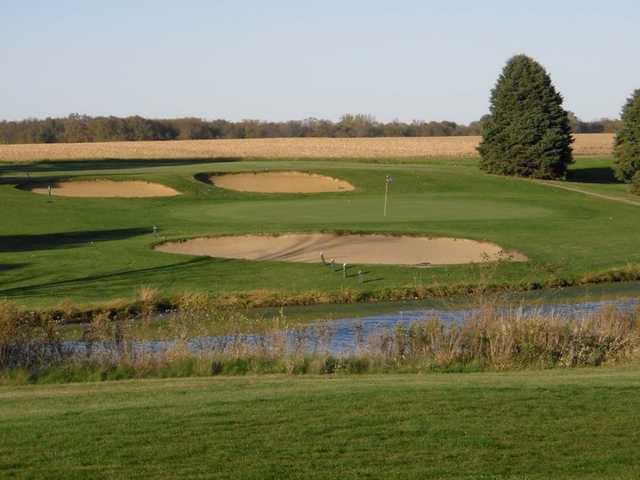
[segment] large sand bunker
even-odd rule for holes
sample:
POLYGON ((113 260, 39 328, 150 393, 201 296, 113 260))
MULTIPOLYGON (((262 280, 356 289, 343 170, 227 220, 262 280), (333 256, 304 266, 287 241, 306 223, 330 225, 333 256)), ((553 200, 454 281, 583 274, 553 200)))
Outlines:
MULTIPOLYGON (((69 197, 130 198, 161 197, 178 195, 179 192, 169 187, 160 184, 141 181, 124 181, 96 180, 94 181, 75 181, 59 182, 52 185, 51 192, 52 195, 69 197)), ((33 193, 45 194, 49 194, 49 186, 39 186, 30 189, 33 193)))
POLYGON ((371 235, 340 235, 325 233, 287 234, 277 236, 255 235, 213 237, 199 238, 176 242, 169 242, 159 245, 155 249, 162 252, 225 258, 265 261, 279 261, 313 263, 320 263, 323 257, 328 263, 333 259, 339 264, 379 264, 416 266, 458 264, 500 260, 527 261, 526 256, 516 252, 505 252, 498 245, 464 239, 390 236, 377 234, 371 235))
POLYGON ((214 185, 221 188, 246 192, 273 193, 313 193, 330 192, 351 191, 355 188, 347 181, 317 174, 291 171, 287 172, 272 172, 238 173, 215 175, 209 176, 209 181, 214 185))

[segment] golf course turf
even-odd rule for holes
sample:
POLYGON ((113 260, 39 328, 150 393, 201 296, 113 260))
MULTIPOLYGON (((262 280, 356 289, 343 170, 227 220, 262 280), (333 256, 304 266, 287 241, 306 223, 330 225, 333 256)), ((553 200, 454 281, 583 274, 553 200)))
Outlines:
POLYGON ((640 370, 635 366, 534 372, 306 377, 195 378, 0 388, 0 476, 8 478, 183 478, 304 479, 388 478, 453 479, 631 479, 640 477, 639 446, 640 370))
POLYGON ((583 193, 592 192, 633 202, 634 197, 611 178, 610 157, 579 157, 565 185, 585 192, 561 189, 551 184, 487 175, 479 171, 476 159, 411 159, 251 160, 105 160, 0 164, 0 213, 4 221, 0 237, 0 296, 28 307, 49 307, 65 299, 81 304, 133 298, 139 286, 155 287, 164 295, 192 290, 216 293, 279 292, 282 296, 313 291, 319 296, 345 292, 377 292, 437 285, 472 285, 484 282, 516 286, 565 284, 583 280, 594 274, 640 263, 638 206, 583 193), (152 247, 163 241, 202 236, 321 231, 447 237, 492 242, 507 250, 519 251, 530 259, 526 262, 496 264, 487 269, 472 264, 421 268, 379 265, 367 269, 363 281, 331 271, 321 264, 262 262, 171 255, 154 251, 152 247), (224 190, 199 181, 196 177, 213 174, 269 170, 310 172, 348 181, 356 188, 351 192, 300 194, 263 194, 224 190), (49 198, 17 187, 27 184, 96 179, 154 182, 174 189, 182 195, 163 198, 49 198), (387 217, 383 217, 384 176, 393 176, 387 217))
MULTIPOLYGON (((565 182, 543 182, 481 174, 475 159, 213 160, 105 160, 0 164, 0 212, 4 222, 0 237, 0 297, 27 308, 52 308, 65 298, 77 305, 133 299, 139 287, 151 287, 164 296, 187 291, 234 295, 274 291, 283 297, 311 292, 311 302, 349 291, 362 294, 423 287, 491 284, 520 287, 585 283, 617 268, 636 272, 640 261, 637 199, 611 177, 611 157, 579 157, 565 182), (162 242, 222 235, 282 234, 287 233, 364 233, 466 239, 491 243, 526 256, 527 261, 427 267, 362 264, 363 279, 320 264, 193 257, 153 251, 162 242), (221 189, 200 180, 211 175, 265 170, 308 172, 348 181, 355 190, 329 193, 252 193, 221 189), (97 180, 152 182, 175 190, 180 196, 152 198, 96 198, 50 197, 28 191, 28 185, 97 180), (387 217, 383 216, 385 177, 392 177, 387 217)), ((46 385, 64 380, 65 364, 55 368, 36 385, 20 385, 38 376, 26 369, 5 372, 0 384, 0 478, 299 478, 562 479, 639 478, 640 368, 632 359, 627 365, 545 370, 475 371, 473 364, 462 373, 401 373, 357 374, 230 376, 110 381, 46 385)), ((81 362, 68 367, 82 372, 81 362)))

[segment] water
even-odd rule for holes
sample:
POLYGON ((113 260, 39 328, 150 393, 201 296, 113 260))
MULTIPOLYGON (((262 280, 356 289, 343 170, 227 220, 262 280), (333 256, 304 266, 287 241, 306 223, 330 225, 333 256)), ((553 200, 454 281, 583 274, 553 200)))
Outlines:
MULTIPOLYGON (((354 352, 373 337, 398 326, 407 327, 414 323, 436 317, 444 324, 462 323, 480 311, 474 308, 454 309, 423 308, 395 311, 397 312, 313 322, 294 331, 257 334, 197 337, 188 340, 184 346, 194 354, 218 353, 236 342, 249 347, 263 346, 278 348, 291 352, 302 345, 306 353, 317 351, 325 351, 335 355, 347 355, 354 352)), ((586 317, 605 307, 614 307, 623 312, 631 311, 639 305, 638 298, 619 298, 614 299, 573 303, 567 303, 532 305, 523 305, 517 308, 509 307, 497 308, 498 312, 512 312, 523 316, 538 315, 568 319, 586 317)), ((102 342, 90 344, 86 342, 65 342, 65 348, 77 357, 100 356, 108 356, 116 358, 123 353, 124 345, 117 345, 112 342, 102 342)), ((127 351, 134 356, 151 356, 161 354, 179 345, 177 340, 163 341, 134 341, 127 344, 127 351)))

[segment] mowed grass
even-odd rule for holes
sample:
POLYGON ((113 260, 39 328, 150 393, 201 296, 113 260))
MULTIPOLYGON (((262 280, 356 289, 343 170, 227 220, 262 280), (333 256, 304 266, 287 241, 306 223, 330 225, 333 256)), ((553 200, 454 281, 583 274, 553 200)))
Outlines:
POLYGON ((310 377, 257 377, 151 380, 11 388, 0 387, 0 475, 4 478, 140 478, 347 479, 351 478, 418 479, 634 479, 640 477, 640 371, 638 367, 503 373, 310 377))
MULTIPOLYGON (((347 291, 368 292, 437 285, 476 285, 483 282, 521 286, 579 279, 594 273, 640 263, 638 206, 572 192, 525 180, 486 175, 479 170, 475 159, 431 158, 380 159, 370 160, 281 160, 249 159, 242 161, 182 160, 113 160, 0 164, 0 296, 30 307, 52 306, 66 298, 81 304, 131 298, 141 285, 158 288, 163 295, 187 291, 206 291, 216 293, 272 291, 288 294, 316 291, 319 296, 347 291), (466 265, 423 268, 364 266, 365 282, 360 284, 355 277, 345 278, 321 265, 277 262, 252 262, 172 255, 151 250, 158 241, 204 235, 318 231, 323 230, 459 237, 490 241, 528 255, 530 262, 497 265, 487 268, 466 265), (346 179, 356 186, 356 191, 344 193, 278 195, 242 193, 219 189, 194 179, 196 173, 260 170, 304 170, 346 179), (103 199, 55 198, 50 203, 46 196, 15 188, 24 182, 95 178, 147 180, 165 184, 183 193, 178 197, 147 199, 103 199), (384 175, 393 175, 388 217, 382 217, 384 175)), ((625 187, 611 179, 611 157, 579 158, 572 168, 570 185, 632 199, 625 187)))

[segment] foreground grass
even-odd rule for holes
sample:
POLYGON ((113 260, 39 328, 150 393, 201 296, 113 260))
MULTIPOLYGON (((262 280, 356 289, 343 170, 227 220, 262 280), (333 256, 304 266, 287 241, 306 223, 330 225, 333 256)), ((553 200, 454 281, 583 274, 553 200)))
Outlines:
POLYGON ((0 477, 41 478, 300 478, 564 479, 637 478, 640 474, 640 416, 640 367, 506 373, 360 376, 291 378, 285 377, 201 378, 8 388, 0 388, 0 477))

